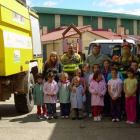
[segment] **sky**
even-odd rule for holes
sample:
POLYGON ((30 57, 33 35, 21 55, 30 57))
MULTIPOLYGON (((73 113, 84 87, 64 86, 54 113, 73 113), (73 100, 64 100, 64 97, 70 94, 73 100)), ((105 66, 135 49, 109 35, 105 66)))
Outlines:
POLYGON ((26 0, 28 6, 29 5, 31 7, 35 6, 48 7, 60 8, 71 9, 87 10, 94 11, 112 12, 119 13, 124 13, 138 15, 140 16, 140 0, 47 0, 26 0))

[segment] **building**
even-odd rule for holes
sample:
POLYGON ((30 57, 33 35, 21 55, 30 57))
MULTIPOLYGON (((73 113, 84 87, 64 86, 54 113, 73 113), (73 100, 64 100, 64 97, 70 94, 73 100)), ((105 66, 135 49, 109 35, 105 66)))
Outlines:
MULTIPOLYGON (((131 39, 135 41, 137 45, 140 44, 140 36, 136 35, 122 35, 122 36, 117 34, 117 33, 112 32, 106 29, 93 29, 92 30, 91 25, 89 25, 85 26, 77 27, 77 28, 82 34, 81 33, 82 45, 82 53, 88 54, 89 46, 90 43, 95 40, 100 39, 123 39, 131 39)), ((42 47, 43 53, 43 61, 47 60, 49 56, 52 51, 56 51, 60 58, 63 54, 63 37, 62 33, 68 28, 65 26, 63 26, 61 27, 50 31, 46 34, 41 36, 42 47)), ((79 35, 74 29, 70 29, 66 36, 65 36, 68 42, 69 43, 73 43, 76 47, 77 39, 79 36, 79 35)), ((138 51, 139 53, 139 49, 138 47, 138 51)))
POLYGON ((140 35, 140 16, 134 15, 125 14, 115 13, 104 12, 90 11, 81 10, 65 9, 56 8, 40 7, 32 7, 37 13, 39 15, 40 19, 39 18, 40 23, 40 27, 47 26, 47 30, 49 31, 60 27, 61 26, 68 26, 72 23, 76 26, 80 26, 91 25, 91 28, 96 29, 108 29, 116 33, 118 32, 118 28, 116 28, 120 25, 123 25, 125 29, 125 34, 136 35, 140 35))

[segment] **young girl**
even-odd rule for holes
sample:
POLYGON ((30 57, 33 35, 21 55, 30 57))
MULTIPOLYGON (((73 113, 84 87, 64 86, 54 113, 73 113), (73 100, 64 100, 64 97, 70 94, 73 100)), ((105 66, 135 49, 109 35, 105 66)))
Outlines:
POLYGON ((43 90, 44 94, 44 103, 48 104, 47 105, 48 113, 49 118, 47 119, 51 119, 52 117, 52 115, 55 119, 58 118, 56 112, 57 95, 58 91, 58 86, 56 82, 54 80, 54 75, 51 71, 50 73, 48 73, 47 77, 48 81, 44 84, 43 90))
POLYGON ((93 107, 92 109, 91 102, 91 94, 88 89, 89 89, 88 85, 88 81, 89 77, 93 72, 90 71, 90 65, 87 63, 83 65, 84 75, 84 77, 86 81, 86 93, 85 91, 86 96, 86 100, 84 114, 85 118, 86 117, 88 113, 90 118, 91 116, 92 118, 93 107))
POLYGON ((81 78, 80 80, 79 76, 75 76, 73 79, 74 84, 73 88, 74 88, 76 92, 74 93, 72 90, 70 98, 72 111, 72 120, 75 120, 77 115, 75 114, 77 114, 77 110, 78 110, 78 114, 79 114, 78 118, 80 121, 83 117, 83 101, 84 103, 86 99, 85 94, 83 96, 83 90, 84 90, 82 85, 81 84, 81 78))
MULTIPOLYGON (((86 90, 86 82, 84 76, 84 75, 81 69, 77 69, 74 74, 74 76, 78 76, 80 78, 80 82, 84 89, 82 93, 82 95, 84 95, 86 90)), ((70 86, 70 89, 75 93, 76 92, 75 88, 73 88, 74 83, 74 79, 73 78, 70 86)))
MULTIPOLYGON (((89 87, 91 82, 92 82, 95 71, 96 72, 100 70, 100 66, 98 64, 94 64, 92 68, 93 72, 94 73, 89 76, 88 85, 89 87)), ((102 78, 105 82, 104 76, 102 74, 102 78)))
POLYGON ((55 76, 54 80, 58 83, 59 79, 59 75, 58 77, 59 73, 63 72, 62 71, 62 67, 61 63, 58 62, 58 57, 57 52, 51 52, 49 59, 45 62, 43 73, 43 78, 45 78, 46 82, 48 80, 46 76, 49 72, 53 72, 55 76))
MULTIPOLYGON (((119 70, 119 63, 115 61, 111 63, 111 68, 117 68, 115 69, 119 70)), ((124 80, 122 73, 119 71, 118 70, 117 77, 118 78, 120 78, 123 82, 124 80)), ((109 73, 107 77, 107 81, 109 81, 112 77, 111 73, 109 73)))
POLYGON ((134 70, 131 68, 130 67, 127 71, 127 74, 128 78, 124 81, 124 85, 125 99, 125 105, 127 117, 127 119, 126 123, 129 124, 135 124, 136 118, 136 94, 138 83, 136 79, 135 77, 134 79, 134 70))
MULTIPOLYGON (((105 105, 103 111, 104 109, 105 116, 109 116, 110 112, 110 97, 108 91, 107 92, 104 97, 104 103, 105 105)), ((103 71, 101 71, 105 79, 106 85, 107 83, 107 79, 108 75, 110 72, 110 61, 109 60, 105 60, 103 63, 104 68, 101 70, 103 71)))
POLYGON ((121 100, 122 84, 122 80, 118 78, 117 79, 118 70, 116 68, 112 68, 111 70, 111 74, 112 78, 113 79, 109 80, 108 85, 108 91, 110 95, 111 99, 110 97, 111 109, 111 114, 112 122, 119 122, 121 118, 121 100), (117 114, 117 119, 116 117, 117 114))
POLYGON ((61 73, 60 76, 61 81, 58 83, 59 91, 59 99, 60 101, 61 115, 62 120, 64 117, 67 119, 69 115, 69 110, 70 96, 70 83, 68 79, 68 74, 66 73, 61 73))
POLYGON ((36 76, 37 83, 35 85, 33 91, 33 97, 35 105, 37 105, 37 114, 38 114, 37 118, 40 119, 41 113, 41 107, 42 107, 44 118, 47 119, 45 104, 43 103, 44 99, 43 86, 43 77, 41 73, 38 73, 36 76))
POLYGON ((109 60, 105 60, 103 63, 104 68, 101 70, 102 73, 105 79, 105 80, 107 84, 107 77, 110 72, 110 61, 109 60))
POLYGON ((92 95, 91 101, 91 105, 94 107, 93 110, 94 121, 101 121, 101 116, 100 118, 101 112, 101 107, 104 106, 104 96, 106 92, 107 88, 106 90, 106 84, 104 80, 102 80, 102 73, 99 71, 98 71, 94 73, 93 79, 91 83, 90 84, 89 90, 92 95))

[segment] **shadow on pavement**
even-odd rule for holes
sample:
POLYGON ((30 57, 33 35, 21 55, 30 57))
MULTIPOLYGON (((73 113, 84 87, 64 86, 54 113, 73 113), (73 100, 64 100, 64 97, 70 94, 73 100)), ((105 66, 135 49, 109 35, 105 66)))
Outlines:
MULTIPOLYGON (((44 121, 45 123, 45 121, 49 123, 57 123, 60 118, 56 119, 50 119, 52 120, 44 119, 42 114, 41 116, 41 119, 37 119, 37 114, 35 113, 36 114, 31 113, 33 114, 28 114, 28 115, 24 117, 22 116, 21 118, 11 119, 10 122, 14 122, 25 123, 35 122, 39 122, 44 121)), ((58 114, 59 116, 59 113, 58 114)))
POLYGON ((15 105, 13 104, 0 104, 0 117, 14 117, 23 115, 23 113, 17 113, 15 107, 15 105))

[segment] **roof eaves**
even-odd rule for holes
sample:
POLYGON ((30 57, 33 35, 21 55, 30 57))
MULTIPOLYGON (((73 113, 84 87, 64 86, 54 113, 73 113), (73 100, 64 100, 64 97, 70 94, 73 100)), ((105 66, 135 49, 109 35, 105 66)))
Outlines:
POLYGON ((91 11, 82 10, 68 9, 55 8, 41 7, 40 7, 31 7, 37 11, 37 13, 42 13, 57 14, 71 15, 75 15, 79 16, 77 15, 85 16, 89 16, 104 17, 115 18, 130 19, 135 19, 140 20, 140 16, 127 14, 114 13, 108 12, 91 11))
POLYGON ((87 31, 93 34, 97 35, 104 38, 108 39, 110 39, 106 37, 96 33, 92 31, 87 31))

